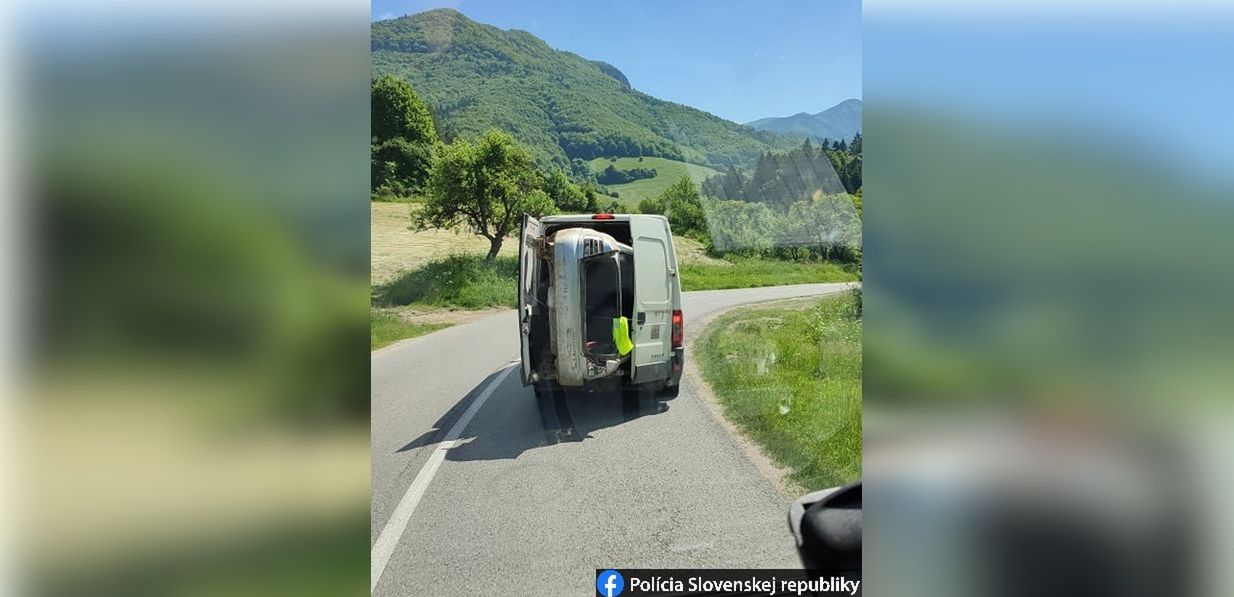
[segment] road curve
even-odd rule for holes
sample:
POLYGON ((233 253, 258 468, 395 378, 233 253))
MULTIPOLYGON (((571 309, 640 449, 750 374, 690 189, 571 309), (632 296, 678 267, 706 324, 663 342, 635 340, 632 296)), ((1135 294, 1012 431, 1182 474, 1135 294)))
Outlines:
MULTIPOLYGON (((662 402, 645 396, 636 407, 609 395, 572 395, 544 410, 510 369, 519 352, 514 310, 395 344, 371 354, 372 512, 374 595, 462 595, 524 593, 548 595, 587 594, 597 567, 795 567, 799 566, 784 519, 789 500, 769 483, 687 383, 677 399, 662 402)), ((814 284, 747 289, 690 292, 683 295, 687 350, 699 331, 690 322, 741 304, 840 292, 849 284, 814 284)))

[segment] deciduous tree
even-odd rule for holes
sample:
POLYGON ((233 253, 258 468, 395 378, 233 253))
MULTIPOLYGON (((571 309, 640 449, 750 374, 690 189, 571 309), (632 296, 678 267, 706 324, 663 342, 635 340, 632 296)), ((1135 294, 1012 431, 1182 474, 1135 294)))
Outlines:
POLYGON ((674 232, 678 234, 687 234, 705 241, 707 233, 707 222, 698 188, 688 176, 684 176, 668 188, 658 198, 642 200, 639 205, 639 212, 666 215, 674 232))
POLYGON ((371 128, 372 142, 376 144, 396 138, 401 138, 413 143, 433 144, 438 141, 432 117, 428 108, 407 82, 391 75, 385 75, 371 81, 371 128))
POLYGON ((419 229, 434 228, 464 229, 490 240, 490 249, 486 257, 490 261, 496 257, 505 239, 516 231, 523 215, 541 216, 555 211, 552 199, 544 191, 530 152, 505 133, 493 130, 486 133, 473 143, 460 139, 444 148, 433 169, 427 185, 428 199, 422 209, 416 211, 415 220, 419 229))
POLYGON ((406 82, 389 75, 372 80, 371 86, 371 191, 404 195, 419 190, 428 177, 438 139, 432 117, 427 107, 406 82))

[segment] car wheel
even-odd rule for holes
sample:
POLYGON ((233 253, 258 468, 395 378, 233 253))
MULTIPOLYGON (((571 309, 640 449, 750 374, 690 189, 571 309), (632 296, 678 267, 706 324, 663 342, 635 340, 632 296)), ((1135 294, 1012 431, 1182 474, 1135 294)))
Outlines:
POLYGON ((538 400, 551 402, 557 389, 554 382, 542 382, 536 384, 534 387, 535 396, 538 400))
POLYGON ((676 384, 663 386, 658 393, 659 397, 667 399, 671 399, 675 398, 679 395, 680 383, 676 384))

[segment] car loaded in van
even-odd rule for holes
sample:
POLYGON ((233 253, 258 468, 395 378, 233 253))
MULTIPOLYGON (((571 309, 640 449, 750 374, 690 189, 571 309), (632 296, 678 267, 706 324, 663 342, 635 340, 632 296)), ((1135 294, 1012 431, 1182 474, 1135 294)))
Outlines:
POLYGON ((537 218, 524 216, 519 257, 519 322, 524 385, 533 385, 540 396, 564 388, 594 389, 619 387, 676 396, 684 362, 681 296, 676 257, 668 221, 663 216, 599 214, 537 218))

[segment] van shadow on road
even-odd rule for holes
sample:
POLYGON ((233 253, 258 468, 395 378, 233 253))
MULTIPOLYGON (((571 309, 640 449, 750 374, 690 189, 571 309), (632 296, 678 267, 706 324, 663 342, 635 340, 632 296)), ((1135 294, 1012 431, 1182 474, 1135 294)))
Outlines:
MULTIPOLYGON (((603 391, 589 392, 571 390, 560 392, 551 397, 537 398, 531 388, 522 386, 517 371, 503 380, 462 433, 456 445, 446 452, 447 460, 464 461, 512 459, 531 449, 558 444, 586 441, 596 431, 668 411, 670 399, 636 392, 603 391)), ((481 382, 434 424, 432 429, 423 433, 398 450, 404 452, 443 441, 447 431, 491 381, 505 370, 493 373, 481 382)))

